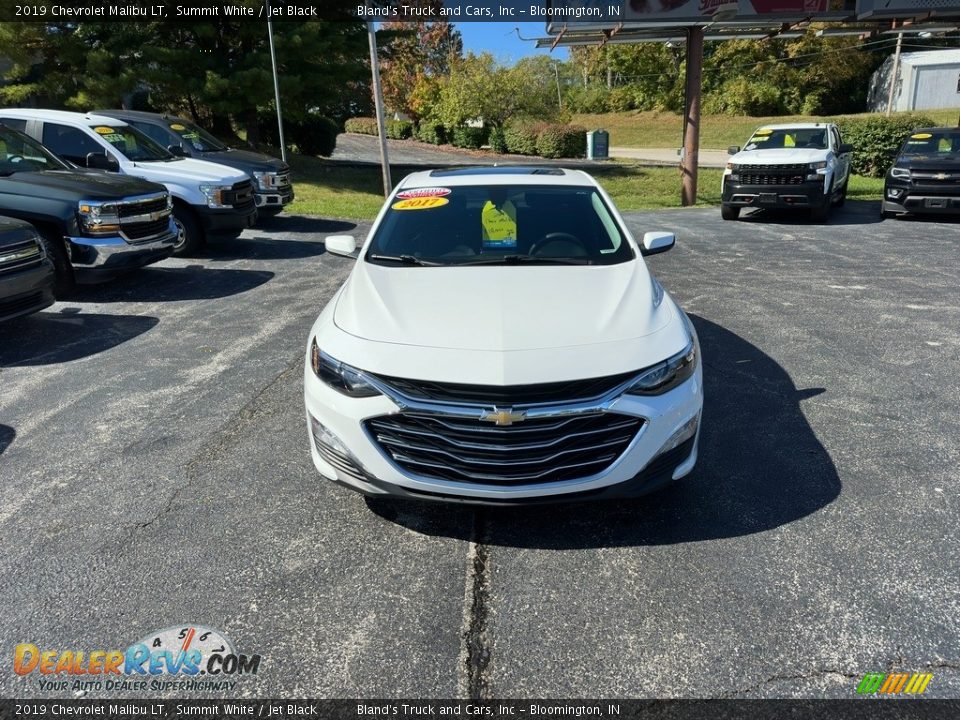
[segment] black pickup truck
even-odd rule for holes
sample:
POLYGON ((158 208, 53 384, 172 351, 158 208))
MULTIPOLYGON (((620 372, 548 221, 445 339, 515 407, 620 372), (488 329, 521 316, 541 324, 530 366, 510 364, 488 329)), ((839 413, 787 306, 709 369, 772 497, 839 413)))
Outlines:
POLYGON ((109 279, 124 271, 144 266, 169 256, 177 239, 177 230, 171 219, 171 202, 169 194, 163 186, 137 178, 99 172, 73 169, 28 136, 4 125, 0 125, 0 214, 24 220, 34 226, 40 235, 43 246, 54 267, 56 293, 69 292, 75 282, 96 282, 109 279))
POLYGON ((53 286, 53 267, 42 246, 39 235, 29 223, 0 216, 0 322, 41 310, 54 303, 53 286))
POLYGON ((917 129, 906 139, 885 178, 884 197, 881 210, 882 217, 897 217, 908 213, 925 214, 960 214, 960 127, 917 129))

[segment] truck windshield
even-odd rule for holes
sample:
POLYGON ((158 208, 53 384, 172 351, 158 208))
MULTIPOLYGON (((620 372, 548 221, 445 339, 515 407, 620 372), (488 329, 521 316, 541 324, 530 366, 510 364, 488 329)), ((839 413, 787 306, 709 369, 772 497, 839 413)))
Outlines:
POLYGON ((176 157, 140 131, 130 126, 118 126, 96 125, 91 128, 126 158, 132 161, 160 161, 172 159, 176 157))
POLYGON ((196 152, 215 152, 227 150, 227 146, 222 143, 205 130, 194 124, 181 120, 176 120, 169 123, 170 130, 180 137, 193 148, 196 152))
POLYGON ((811 149, 827 149, 827 134, 825 128, 760 128, 751 137, 744 149, 748 151, 766 149, 802 148, 811 149))
POLYGON ((0 176, 8 176, 17 172, 33 172, 49 170, 65 170, 70 168, 41 145, 24 134, 6 127, 0 126, 0 176))
POLYGON ((946 156, 960 153, 960 129, 942 129, 917 132, 910 136, 905 142, 901 151, 901 155, 923 155, 946 156))

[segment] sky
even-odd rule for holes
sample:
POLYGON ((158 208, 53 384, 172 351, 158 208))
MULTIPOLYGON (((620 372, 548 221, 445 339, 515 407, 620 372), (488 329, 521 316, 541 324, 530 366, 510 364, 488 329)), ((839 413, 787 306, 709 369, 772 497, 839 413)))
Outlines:
POLYGON ((503 22, 463 22, 454 24, 462 35, 464 52, 472 51, 476 53, 487 51, 492 53, 495 58, 505 63, 512 63, 526 56, 544 54, 563 60, 568 59, 568 51, 564 48, 558 48, 552 52, 547 49, 537 49, 534 42, 521 40, 515 28, 519 28, 519 35, 523 38, 540 38, 546 35, 544 22, 509 23, 503 22))

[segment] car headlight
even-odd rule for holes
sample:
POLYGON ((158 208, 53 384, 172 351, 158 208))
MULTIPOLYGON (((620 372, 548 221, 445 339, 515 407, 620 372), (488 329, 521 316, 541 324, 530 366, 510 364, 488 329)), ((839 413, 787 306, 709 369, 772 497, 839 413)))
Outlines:
POLYGON ((277 185, 277 173, 273 172, 267 172, 255 171, 253 173, 253 177, 256 184, 260 189, 265 190, 271 189, 277 185))
POLYGON ((910 169, 906 168, 896 167, 892 167, 890 173, 892 178, 908 180, 912 177, 910 169))
POLYGON ((310 351, 311 366, 315 375, 326 384, 345 395, 352 397, 372 397, 382 394, 365 379, 361 371, 337 360, 319 349, 315 338, 312 339, 310 351))
POLYGON ((692 337, 687 346, 680 352, 664 361, 645 370, 640 375, 626 391, 627 394, 638 395, 657 395, 662 394, 676 387, 688 379, 694 374, 696 367, 696 344, 692 337))
POLYGON ((216 209, 233 207, 226 200, 225 195, 232 189, 230 185, 200 185, 199 189, 206 199, 208 207, 216 209))
POLYGON ((829 163, 826 161, 818 161, 820 162, 809 163, 809 169, 816 171, 824 170, 828 167, 829 163))
POLYGON ((105 203, 97 201, 79 201, 78 206, 78 219, 82 233, 95 236, 110 235, 116 235, 120 229, 120 221, 118 207, 115 203, 105 203))
POLYGON ((726 165, 726 169, 737 173, 740 169, 740 163, 728 162, 726 165))

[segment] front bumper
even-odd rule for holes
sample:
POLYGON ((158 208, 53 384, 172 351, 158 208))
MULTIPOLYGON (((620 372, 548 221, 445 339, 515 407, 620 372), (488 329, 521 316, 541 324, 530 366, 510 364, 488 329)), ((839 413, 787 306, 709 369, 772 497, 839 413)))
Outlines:
POLYGON ((295 196, 292 184, 284 187, 275 188, 268 190, 256 190, 254 197, 257 209, 281 209, 293 201, 295 196))
POLYGON ((908 185, 892 184, 888 181, 885 186, 882 207, 883 212, 902 214, 910 213, 951 214, 960 214, 960 189, 956 190, 951 194, 942 190, 915 187, 908 185))
POLYGON ((97 281, 128 270, 136 269, 163 259, 169 256, 177 239, 177 231, 171 219, 166 231, 151 238, 131 242, 120 236, 94 237, 80 236, 66 238, 70 252, 70 258, 78 281, 97 281))
POLYGON ((728 176, 723 183, 722 204, 737 207, 780 208, 806 208, 822 206, 826 200, 824 192, 824 184, 822 180, 786 185, 748 185, 730 181, 728 176))
POLYGON ((235 208, 213 209, 205 205, 195 205, 191 206, 195 211, 200 220, 202 226, 206 232, 214 235, 236 233, 253 226, 257 219, 257 211, 255 203, 249 201, 249 205, 239 209, 235 208))
POLYGON ((386 396, 359 399, 346 397, 316 378, 307 362, 305 369, 305 397, 307 428, 314 465, 322 476, 357 491, 373 496, 391 496, 472 504, 505 505, 574 501, 643 495, 689 473, 696 461, 699 420, 703 402, 702 375, 698 351, 698 366, 693 376, 673 390, 658 396, 621 395, 608 405, 606 412, 641 418, 645 421, 624 451, 603 471, 587 477, 566 480, 504 485, 492 483, 446 480, 412 473, 399 467, 370 436, 363 426, 364 420, 400 412, 400 407, 386 396), (667 445, 676 432, 692 422, 696 423, 695 435, 671 449, 667 445), (339 449, 316 439, 326 434, 339 440, 339 449), (314 423, 319 423, 323 429, 317 430, 314 423))
POLYGON ((53 266, 46 260, 41 265, 16 272, 7 272, 0 274, 0 322, 39 311, 53 304, 54 300, 53 288, 54 276, 53 266))

